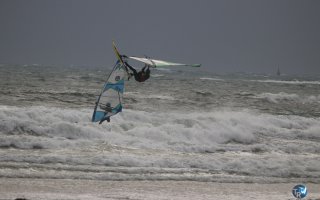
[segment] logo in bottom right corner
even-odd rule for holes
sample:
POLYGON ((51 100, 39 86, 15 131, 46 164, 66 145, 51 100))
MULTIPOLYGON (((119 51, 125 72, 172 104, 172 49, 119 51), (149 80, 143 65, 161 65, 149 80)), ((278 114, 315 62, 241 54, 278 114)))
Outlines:
POLYGON ((308 188, 304 185, 299 184, 299 185, 294 186, 292 190, 292 193, 294 197, 298 199, 302 199, 306 197, 308 192, 307 189, 308 188))

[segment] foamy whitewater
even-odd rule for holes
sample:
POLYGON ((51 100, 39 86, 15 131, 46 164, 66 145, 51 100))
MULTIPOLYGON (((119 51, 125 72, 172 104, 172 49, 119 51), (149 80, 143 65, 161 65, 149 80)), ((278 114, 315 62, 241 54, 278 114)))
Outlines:
POLYGON ((111 118, 111 123, 105 122, 101 125, 90 122, 96 98, 110 69, 99 67, 70 67, 33 65, 29 66, 0 65, 0 178, 41 178, 108 180, 167 180, 215 182, 271 183, 286 182, 320 182, 320 77, 299 77, 244 74, 221 75, 199 72, 194 69, 178 68, 166 70, 153 70, 151 78, 144 83, 138 83, 133 80, 126 82, 123 112, 111 118))

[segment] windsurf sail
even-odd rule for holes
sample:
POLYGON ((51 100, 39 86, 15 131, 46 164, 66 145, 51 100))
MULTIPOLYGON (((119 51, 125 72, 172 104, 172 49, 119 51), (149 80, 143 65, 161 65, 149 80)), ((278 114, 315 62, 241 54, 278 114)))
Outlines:
POLYGON ((169 62, 161 60, 152 59, 143 57, 139 57, 131 56, 129 58, 134 60, 142 62, 150 66, 155 67, 161 67, 178 66, 184 66, 195 67, 199 67, 202 65, 200 64, 187 64, 177 63, 169 62))
POLYGON ((122 102, 124 90, 125 68, 125 67, 122 62, 118 60, 112 70, 108 77, 107 81, 105 83, 100 94, 97 99, 95 107, 92 118, 92 122, 97 122, 110 117, 122 111, 122 102))

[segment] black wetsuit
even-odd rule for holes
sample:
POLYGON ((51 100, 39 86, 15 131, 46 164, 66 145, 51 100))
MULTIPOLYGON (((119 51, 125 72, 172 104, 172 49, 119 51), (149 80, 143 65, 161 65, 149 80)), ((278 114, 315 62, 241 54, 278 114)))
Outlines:
POLYGON ((136 81, 140 82, 144 82, 146 80, 150 78, 150 70, 148 65, 144 66, 141 71, 137 72, 136 69, 135 69, 126 62, 125 61, 125 65, 130 68, 133 73, 134 76, 136 81), (145 70, 146 68, 146 72, 145 70))
MULTIPOLYGON (((105 106, 106 107, 99 107, 105 110, 105 115, 109 114, 108 113, 108 112, 112 112, 112 108, 109 102, 107 102, 105 106)), ((106 117, 104 117, 100 120, 99 124, 102 124, 106 119, 108 123, 109 121, 110 123, 110 116, 106 117)))

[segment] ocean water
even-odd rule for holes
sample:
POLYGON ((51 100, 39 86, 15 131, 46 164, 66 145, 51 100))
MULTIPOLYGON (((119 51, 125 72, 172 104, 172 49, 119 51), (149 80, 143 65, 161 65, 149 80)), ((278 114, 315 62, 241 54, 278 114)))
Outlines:
POLYGON ((133 80, 126 82, 123 112, 111 118, 111 122, 100 124, 90 122, 96 98, 111 68, 95 67, 75 67, 32 65, 0 65, 0 177, 13 178, 38 178, 106 180, 169 180, 186 181, 254 183, 305 182, 318 183, 320 178, 320 76, 279 76, 238 73, 220 75, 186 68, 154 69, 151 78, 143 83, 138 83, 133 80))

